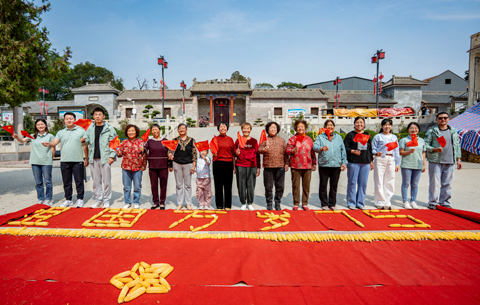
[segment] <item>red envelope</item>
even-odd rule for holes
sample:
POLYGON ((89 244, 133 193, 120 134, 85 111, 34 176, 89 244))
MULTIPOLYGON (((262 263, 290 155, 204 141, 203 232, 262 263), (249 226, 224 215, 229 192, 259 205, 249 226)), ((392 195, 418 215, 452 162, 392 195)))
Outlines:
POLYGON ((370 137, 370 135, 366 134, 359 133, 353 138, 354 142, 360 143, 365 146, 367 143, 370 137))
POLYGON ((214 136, 214 137, 210 142, 210 148, 212 152, 212 154, 216 154, 218 151, 218 142, 216 136, 214 136))
POLYGON ((120 141, 118 136, 117 135, 114 139, 109 142, 109 148, 115 149, 116 150, 120 145, 120 141))
POLYGON ((331 130, 327 128, 322 128, 322 130, 327 136, 328 140, 331 140, 331 130))
POLYGON ((244 149, 245 147, 245 145, 247 141, 243 136, 242 137, 238 131, 237 133, 237 137, 239 144, 240 148, 244 149))
POLYGON ((148 139, 148 137, 150 133, 150 129, 147 129, 145 133, 141 136, 142 139, 145 143, 148 139))
POLYGON ((87 130, 90 125, 92 122, 92 120, 88 119, 78 119, 74 124, 83 128, 83 129, 87 130))
POLYGON ((208 150, 210 148, 208 142, 208 140, 204 140, 206 141, 196 142, 195 145, 197 148, 199 152, 206 150, 208 150))
POLYGON ((300 143, 300 145, 303 141, 305 137, 305 135, 297 135, 296 138, 296 143, 300 143))
POLYGON ((388 151, 391 151, 398 147, 398 142, 394 141, 396 142, 391 142, 386 144, 386 146, 388 149, 388 151))
POLYGON ((442 136, 438 138, 437 137, 437 141, 438 141, 442 148, 446 146, 446 141, 444 137, 442 136))
POLYGON ((35 138, 30 135, 27 131, 22 130, 21 133, 24 137, 27 137, 34 140, 35 138))
POLYGON ((172 151, 175 151, 177 147, 178 143, 178 140, 165 140, 160 142, 168 149, 172 151))
POLYGON ((264 130, 263 130, 260 137, 259 144, 259 145, 264 142, 267 141, 266 131, 264 130))
POLYGON ((1 128, 13 135, 14 132, 13 125, 6 125, 8 126, 4 126, 1 128))
POLYGON ((417 136, 416 134, 412 134, 410 135, 412 140, 406 143, 406 146, 409 147, 414 147, 418 146, 418 141, 417 136))

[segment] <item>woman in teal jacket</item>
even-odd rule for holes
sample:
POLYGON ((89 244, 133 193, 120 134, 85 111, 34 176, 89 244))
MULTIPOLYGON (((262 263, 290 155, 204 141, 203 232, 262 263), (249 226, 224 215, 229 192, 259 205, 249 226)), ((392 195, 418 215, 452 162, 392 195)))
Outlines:
POLYGON ((335 125, 332 120, 326 120, 323 127, 330 130, 330 137, 328 137, 326 133, 323 133, 316 138, 313 148, 314 151, 318 153, 318 164, 320 180, 319 195, 322 207, 325 210, 335 210, 337 189, 340 173, 340 172, 345 170, 348 162, 346 156, 346 151, 342 137, 338 134, 334 134, 335 125), (327 199, 327 184, 330 179, 330 186, 329 195, 327 199))

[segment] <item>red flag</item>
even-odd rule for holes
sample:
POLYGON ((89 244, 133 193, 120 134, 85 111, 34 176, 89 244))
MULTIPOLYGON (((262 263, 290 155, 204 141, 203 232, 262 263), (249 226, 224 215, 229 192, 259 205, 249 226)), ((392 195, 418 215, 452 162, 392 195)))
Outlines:
POLYGON ((117 135, 114 139, 109 142, 109 148, 115 149, 116 150, 120 145, 120 141, 118 136, 117 135))
POLYGON ((418 146, 418 141, 417 136, 416 134, 412 134, 410 135, 412 140, 406 143, 406 146, 409 147, 414 147, 418 146))
POLYGON ((90 125, 92 122, 92 120, 88 119, 78 119, 74 124, 83 128, 83 129, 87 130, 90 125))
POLYGON ((13 126, 11 125, 6 125, 8 126, 4 126, 1 128, 13 135, 14 131, 13 126))
POLYGON ((243 136, 242 137, 238 131, 237 133, 237 137, 239 144, 240 148, 244 149, 245 147, 245 145, 247 141, 243 136))
POLYGON ((444 137, 443 136, 438 138, 437 139, 437 140, 441 146, 442 148, 446 146, 446 141, 444 137))
POLYGON ((398 147, 398 142, 394 141, 396 142, 391 142, 386 144, 386 146, 388 149, 388 151, 391 151, 398 147))
POLYGON ((178 143, 178 140, 165 140, 160 142, 167 148, 172 151, 175 151, 177 147, 178 143))
POLYGON ((204 140, 206 141, 203 141, 195 143, 195 145, 197 148, 199 152, 206 150, 208 150, 210 148, 208 142, 208 140, 204 140))
POLYGON ((365 146, 367 143, 370 137, 370 135, 365 134, 361 133, 357 133, 353 140, 358 143, 358 142, 365 146))
POLYGON ((36 139, 34 138, 26 131, 22 130, 21 133, 24 137, 27 137, 34 140, 36 139))
POLYGON ((327 136, 328 140, 331 140, 331 130, 327 128, 322 128, 322 130, 327 136))
POLYGON ((264 130, 263 130, 260 137, 259 144, 259 145, 264 142, 267 141, 266 131, 264 130))
POLYGON ((301 144, 303 141, 305 137, 305 135, 297 135, 296 138, 296 143, 294 144, 299 143, 301 144))
POLYGON ((212 152, 212 154, 216 154, 218 151, 218 142, 216 136, 214 136, 214 137, 210 142, 210 148, 212 152))
POLYGON ((150 129, 147 129, 145 133, 141 136, 142 139, 145 143, 148 139, 148 137, 150 133, 150 129))

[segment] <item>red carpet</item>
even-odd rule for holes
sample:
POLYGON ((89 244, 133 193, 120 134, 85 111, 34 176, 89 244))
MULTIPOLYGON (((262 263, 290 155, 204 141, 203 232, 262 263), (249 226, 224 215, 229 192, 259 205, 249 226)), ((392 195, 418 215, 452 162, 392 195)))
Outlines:
MULTIPOLYGON (((352 211, 347 210, 348 214, 364 224, 365 228, 360 228, 342 214, 316 214, 312 211, 288 211, 291 215, 290 222, 287 226, 281 227, 271 232, 294 231, 325 231, 329 230, 344 231, 374 231, 409 230, 408 228, 390 228, 388 224, 415 224, 410 219, 372 219, 359 210, 352 211)), ((130 230, 179 231, 189 231, 190 225, 197 227, 210 222, 212 219, 198 219, 190 218, 172 229, 168 227, 175 221, 184 218, 187 214, 178 214, 170 210, 150 210, 140 218, 133 228, 126 228, 130 230)), ((400 210, 400 213, 377 213, 377 215, 393 215, 397 214, 410 215, 425 222, 431 226, 430 230, 480 230, 480 224, 442 211, 422 210, 400 210)), ((268 225, 263 223, 265 219, 256 217, 256 211, 242 211, 234 210, 224 214, 218 214, 219 218, 217 222, 206 230, 211 231, 246 231, 255 232, 268 225)), ((97 209, 81 208, 83 209, 72 209, 48 220, 50 224, 47 228, 83 228, 81 223, 103 210, 97 209)), ((19 217, 45 207, 44 205, 36 205, 18 212, 0 216, 0 223, 5 223, 10 219, 19 217)), ((429 230, 427 229, 411 228, 410 230, 429 230)), ((475 215, 480 218, 480 214, 468 212, 475 215)), ((263 214, 266 211, 259 211, 263 214)), ((119 228, 109 228, 114 230, 119 228)))
POLYGON ((465 219, 466 219, 476 223, 480 224, 480 214, 468 211, 458 210, 459 209, 446 208, 438 205, 436 209, 465 219))

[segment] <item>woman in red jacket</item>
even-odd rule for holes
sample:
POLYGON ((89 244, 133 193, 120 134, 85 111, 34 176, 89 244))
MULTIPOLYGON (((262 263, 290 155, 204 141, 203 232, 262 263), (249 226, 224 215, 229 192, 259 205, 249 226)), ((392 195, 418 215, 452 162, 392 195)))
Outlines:
POLYGON ((234 156, 235 152, 233 139, 226 135, 229 127, 227 122, 222 121, 218 124, 217 128, 220 134, 220 135, 214 138, 218 144, 218 152, 213 155, 213 174, 215 189, 215 193, 216 209, 231 209, 232 201, 232 189, 233 175, 235 170, 234 165, 234 156))

